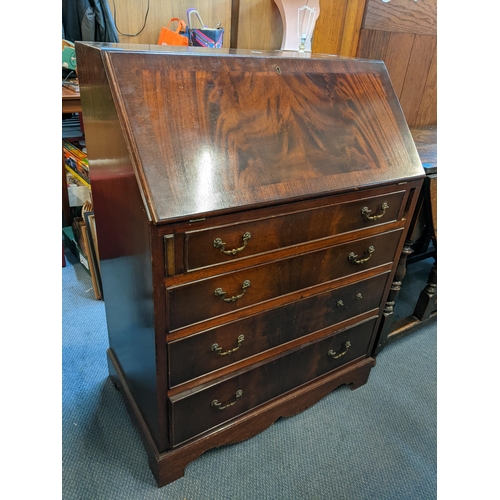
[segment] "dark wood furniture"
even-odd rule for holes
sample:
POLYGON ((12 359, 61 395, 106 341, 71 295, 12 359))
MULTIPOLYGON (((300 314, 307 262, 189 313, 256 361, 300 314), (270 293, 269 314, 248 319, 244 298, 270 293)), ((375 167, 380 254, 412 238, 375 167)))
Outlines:
POLYGON ((160 487, 182 476, 186 465, 208 449, 249 438, 282 417, 301 412, 343 383, 355 388, 365 383, 375 362, 372 354, 384 305, 425 175, 383 62, 280 52, 254 54, 250 51, 76 43, 79 76, 109 336, 109 370, 140 429, 155 478, 160 487))
POLYGON ((418 325, 437 315, 437 126, 430 125, 422 127, 416 127, 411 130, 426 176, 412 219, 409 225, 409 231, 399 261, 380 325, 379 340, 374 354, 379 354, 385 345, 408 334, 418 325), (405 281, 407 266, 430 257, 434 258, 434 262, 429 272, 428 282, 418 297, 415 297, 415 307, 412 314, 401 318, 397 318, 395 312, 398 297, 405 281))
POLYGON ((81 113, 82 109, 81 106, 80 93, 72 90, 62 85, 62 114, 71 113, 81 113))

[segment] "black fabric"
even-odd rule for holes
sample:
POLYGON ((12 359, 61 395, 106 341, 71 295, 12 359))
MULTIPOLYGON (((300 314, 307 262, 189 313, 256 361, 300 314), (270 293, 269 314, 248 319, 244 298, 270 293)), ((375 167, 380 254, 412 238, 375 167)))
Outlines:
POLYGON ((117 42, 119 41, 115 23, 108 4, 106 0, 62 0, 62 17, 63 37, 70 42, 80 41, 117 42))

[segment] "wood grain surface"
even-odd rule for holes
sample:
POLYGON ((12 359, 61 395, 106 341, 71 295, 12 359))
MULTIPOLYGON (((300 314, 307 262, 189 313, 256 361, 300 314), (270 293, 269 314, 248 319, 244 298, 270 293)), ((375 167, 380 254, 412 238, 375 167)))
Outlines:
POLYGON ((364 18, 361 31, 357 56, 370 59, 384 60, 407 121, 410 127, 433 125, 437 123, 437 0, 421 0, 417 2, 406 0, 393 0, 389 3, 378 0, 367 0, 364 18))
POLYGON ((416 35, 412 49, 405 78, 405 82, 400 97, 400 101, 408 123, 411 126, 427 125, 429 123, 421 123, 418 119, 421 106, 425 106, 425 111, 422 112, 423 115, 433 118, 430 107, 436 102, 434 97, 430 103, 422 102, 424 94, 426 82, 431 68, 431 64, 435 57, 437 40, 437 36, 430 36, 416 35))
POLYGON ((274 262, 204 279, 176 287, 168 287, 167 296, 171 331, 215 317, 220 317, 271 299, 322 284, 339 278, 357 273, 393 262, 397 243, 401 235, 400 229, 321 250, 274 262), (227 303, 213 292, 219 288, 226 292, 225 299, 241 295, 239 299, 227 303), (351 253, 358 256, 358 260, 366 259, 365 263, 357 264, 348 258, 351 253), (376 249, 371 255, 367 252, 370 247, 376 249), (250 286, 244 290, 243 285, 246 280, 250 286))
POLYGON ((424 35, 437 35, 437 0, 392 0, 389 2, 383 2, 380 0, 367 0, 365 16, 363 24, 363 28, 373 30, 378 30, 394 32, 410 33, 424 35))
POLYGON ((437 41, 436 44, 433 48, 432 56, 424 86, 421 100, 415 124, 417 126, 424 126, 428 124, 433 124, 437 123, 437 41))
MULTIPOLYGON (((383 58, 392 81, 395 92, 400 98, 404 85, 408 66, 414 43, 415 35, 402 33, 390 33, 390 36, 387 42, 387 47, 383 58)), ((373 33, 372 31, 368 31, 368 33, 373 33)))
POLYGON ((437 123, 437 36, 432 36, 363 29, 361 31, 357 57, 380 60, 384 61, 407 121, 410 127, 433 125, 437 123))
POLYGON ((220 53, 207 49, 177 48, 174 54, 159 46, 159 53, 109 51, 107 57, 112 84, 140 175, 144 177, 144 188, 154 221, 200 215, 236 207, 269 203, 277 199, 290 200, 320 192, 332 192, 390 181, 396 177, 409 178, 421 175, 420 162, 384 66, 379 63, 273 52, 259 58, 250 52, 220 53))
POLYGON ((316 22, 312 40, 312 52, 317 53, 334 54, 351 57, 355 57, 356 53, 366 0, 322 0, 320 3, 320 14, 316 22))
POLYGON ((120 32, 119 39, 121 43, 146 44, 156 44, 162 27, 169 27, 170 18, 177 17, 187 22, 186 14, 187 8, 194 8, 198 10, 205 24, 210 27, 214 27, 219 21, 225 30, 223 47, 229 48, 232 34, 232 25, 237 26, 236 41, 235 47, 246 49, 261 50, 275 50, 280 48, 283 34, 282 20, 274 0, 248 0, 235 2, 235 0, 219 0, 215 2, 208 0, 173 0, 165 3, 159 0, 149 0, 149 10, 144 30, 136 36, 127 36, 136 34, 143 27, 148 5, 148 0, 108 0, 112 13, 116 12, 116 25, 120 32), (238 10, 236 19, 232 19, 232 15, 235 4, 238 10))
POLYGON ((389 223, 397 219, 405 191, 399 190, 396 192, 372 198, 363 198, 359 201, 341 204, 336 204, 310 210, 299 211, 281 216, 275 216, 255 221, 247 221, 240 224, 201 231, 193 231, 186 235, 186 251, 187 271, 219 263, 231 262, 240 258, 320 239, 377 225, 389 223), (250 237, 241 251, 232 255, 226 255, 218 248, 213 246, 216 238, 223 240, 229 250, 241 247, 244 233, 249 233, 250 237), (370 220, 361 213, 365 206, 379 219, 370 220), (381 209, 384 203, 389 206, 386 210, 381 209))
POLYGON ((161 314, 154 315, 153 290, 151 267, 151 247, 148 227, 150 223, 132 166, 105 74, 100 52, 85 45, 76 43, 76 57, 87 62, 79 67, 79 75, 87 149, 89 156, 90 177, 99 246, 100 266, 106 310, 106 317, 110 347, 120 359, 122 369, 126 371, 128 383, 156 445, 161 448, 165 448, 167 441, 166 429, 159 422, 166 418, 166 393, 161 390, 164 381, 156 369, 156 363, 166 359, 166 347, 164 342, 155 348, 155 327, 165 331, 155 323, 162 322, 161 314), (140 335, 130 326, 135 324, 140 330, 140 335), (124 317, 129 321, 129 326, 125 326, 124 317), (131 308, 130 304, 142 304, 131 308))
POLYGON ((123 43, 144 44, 156 44, 162 27, 168 27, 170 19, 174 17, 182 19, 187 23, 186 12, 188 8, 194 8, 198 10, 205 24, 210 27, 215 27, 219 21, 224 29, 224 47, 230 47, 231 15, 231 0, 225 0, 214 2, 210 0, 172 0, 165 2, 158 0, 108 0, 112 14, 116 13, 115 20, 119 35, 119 41, 123 43), (144 26, 143 31, 136 36, 126 36, 137 34, 144 26))
POLYGON ((285 356, 257 365, 250 370, 238 373, 224 381, 203 389, 199 388, 192 394, 181 394, 172 398, 172 407, 173 441, 175 445, 187 439, 219 424, 309 381, 342 365, 364 356, 367 351, 374 324, 374 319, 339 333, 311 345, 296 350, 285 356), (238 390, 242 390, 241 400, 222 411, 213 407, 212 403, 215 398, 222 404, 229 404, 235 400, 235 395, 238 390), (328 355, 329 350, 340 353, 346 351, 344 356, 335 358, 328 355), (346 342, 350 342, 351 347, 346 348, 346 342))
POLYGON ((275 50, 280 49, 283 35, 283 24, 279 10, 274 0, 244 0, 239 2, 239 11, 237 43, 236 47, 240 49, 267 50, 275 50))
POLYGON ((411 133, 416 145, 419 156, 427 174, 432 174, 437 173, 437 126, 426 126, 422 127, 411 128, 411 133))
POLYGON ((261 353, 287 342, 323 329, 352 317, 379 307, 380 295, 379 291, 385 287, 388 273, 301 300, 233 322, 169 343, 170 383, 171 387, 261 353), (244 335, 244 340, 238 349, 228 355, 219 355, 210 348, 216 342, 223 351, 233 349, 237 344, 238 335, 244 335), (184 361, 189 358, 198 359, 198 363, 188 364, 184 361))

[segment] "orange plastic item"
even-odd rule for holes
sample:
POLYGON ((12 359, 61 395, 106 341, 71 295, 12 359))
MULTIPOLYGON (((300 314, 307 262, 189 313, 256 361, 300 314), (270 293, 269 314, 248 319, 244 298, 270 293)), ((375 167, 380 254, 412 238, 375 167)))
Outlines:
POLYGON ((188 46, 188 39, 187 35, 186 30, 186 25, 184 21, 178 18, 171 18, 169 25, 176 21, 179 22, 175 31, 170 29, 166 27, 162 27, 160 33, 158 41, 158 45, 188 46), (186 33, 186 34, 181 34, 181 32, 186 33))

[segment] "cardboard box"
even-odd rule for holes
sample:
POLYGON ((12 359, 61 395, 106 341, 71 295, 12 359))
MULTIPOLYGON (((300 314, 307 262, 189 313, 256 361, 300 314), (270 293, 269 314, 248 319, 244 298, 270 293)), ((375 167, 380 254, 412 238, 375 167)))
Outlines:
POLYGON ((71 171, 67 165, 65 165, 66 170, 68 190, 69 204, 70 207, 79 207, 83 206, 86 201, 92 202, 91 192, 90 188, 78 175, 71 171))

